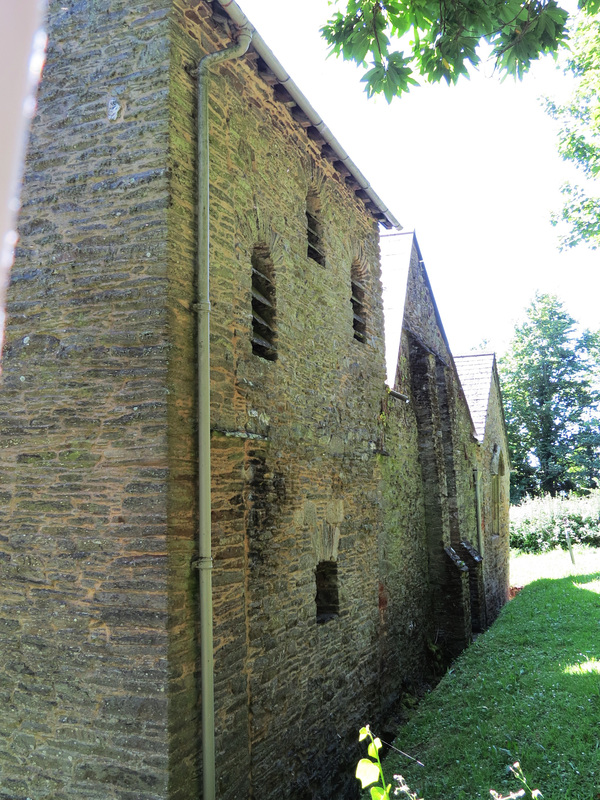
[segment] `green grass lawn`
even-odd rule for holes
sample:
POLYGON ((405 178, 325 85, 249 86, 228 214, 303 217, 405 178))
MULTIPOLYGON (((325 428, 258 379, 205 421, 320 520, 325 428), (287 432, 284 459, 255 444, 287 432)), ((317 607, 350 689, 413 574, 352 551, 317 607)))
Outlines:
POLYGON ((402 729, 395 745, 425 763, 423 768, 392 752, 385 761, 385 772, 389 782, 396 773, 402 774, 410 787, 426 800, 472 800, 489 797, 492 788, 504 795, 521 787, 507 769, 515 760, 520 762, 531 787, 541 789, 545 800, 597 800, 600 796, 600 552, 576 550, 575 575, 568 553, 556 551, 539 556, 519 556, 514 559, 514 584, 526 586, 504 609, 496 623, 461 656, 434 691, 423 700, 411 721, 402 729), (545 568, 551 577, 539 578, 545 568))

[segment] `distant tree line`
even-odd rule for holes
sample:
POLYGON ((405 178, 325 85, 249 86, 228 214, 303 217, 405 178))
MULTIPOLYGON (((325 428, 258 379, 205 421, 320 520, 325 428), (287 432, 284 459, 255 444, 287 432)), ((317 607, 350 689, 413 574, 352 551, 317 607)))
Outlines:
POLYGON ((508 435, 511 452, 511 502, 518 502, 526 496, 534 497, 546 494, 554 496, 571 492, 582 493, 600 486, 600 331, 578 331, 576 323, 555 295, 538 294, 527 309, 524 322, 517 327, 508 351, 499 364, 508 435))

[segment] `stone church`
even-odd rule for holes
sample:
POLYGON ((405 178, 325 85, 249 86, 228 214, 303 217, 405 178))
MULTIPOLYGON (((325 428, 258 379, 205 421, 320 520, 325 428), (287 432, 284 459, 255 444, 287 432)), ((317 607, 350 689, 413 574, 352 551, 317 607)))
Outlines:
POLYGON ((10 286, 0 399, 0 798, 7 800, 192 800, 203 796, 203 745, 207 723, 214 729, 217 798, 327 798, 352 796, 358 730, 364 723, 386 726, 406 691, 423 679, 432 646, 453 657, 494 620, 508 595, 508 456, 497 372, 493 355, 452 357, 417 241, 412 244, 394 375, 386 384, 379 236, 399 224, 259 36, 233 0, 63 0, 49 3, 47 57, 25 166, 18 248, 10 286), (236 57, 198 69, 202 57, 233 45, 236 57), (215 710, 202 720, 202 695, 210 672, 215 710), (212 651, 201 656, 200 642, 211 622, 212 651), (204 604, 207 571, 212 575, 212 610, 204 604), (198 545, 208 517, 209 555, 198 545), (202 83, 207 105, 197 102, 202 83))

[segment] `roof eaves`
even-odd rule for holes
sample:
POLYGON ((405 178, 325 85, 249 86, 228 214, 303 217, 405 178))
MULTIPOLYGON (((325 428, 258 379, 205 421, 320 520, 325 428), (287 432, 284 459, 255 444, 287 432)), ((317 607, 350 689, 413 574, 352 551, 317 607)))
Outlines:
POLYGON ((252 43, 253 47, 274 74, 279 82, 303 111, 326 142, 330 146, 361 188, 382 214, 381 224, 389 228, 393 227, 401 230, 402 226, 372 188, 370 184, 335 137, 278 60, 252 24, 234 0, 218 0, 219 4, 237 26, 249 29, 253 32, 252 43))

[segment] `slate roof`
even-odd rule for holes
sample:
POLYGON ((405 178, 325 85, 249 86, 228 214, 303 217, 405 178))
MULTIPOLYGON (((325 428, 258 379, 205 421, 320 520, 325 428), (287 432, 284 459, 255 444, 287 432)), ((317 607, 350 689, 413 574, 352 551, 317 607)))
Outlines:
POLYGON ((495 359, 495 354, 474 354, 454 357, 456 368, 472 417, 478 440, 482 442, 484 438, 487 413, 495 359))

